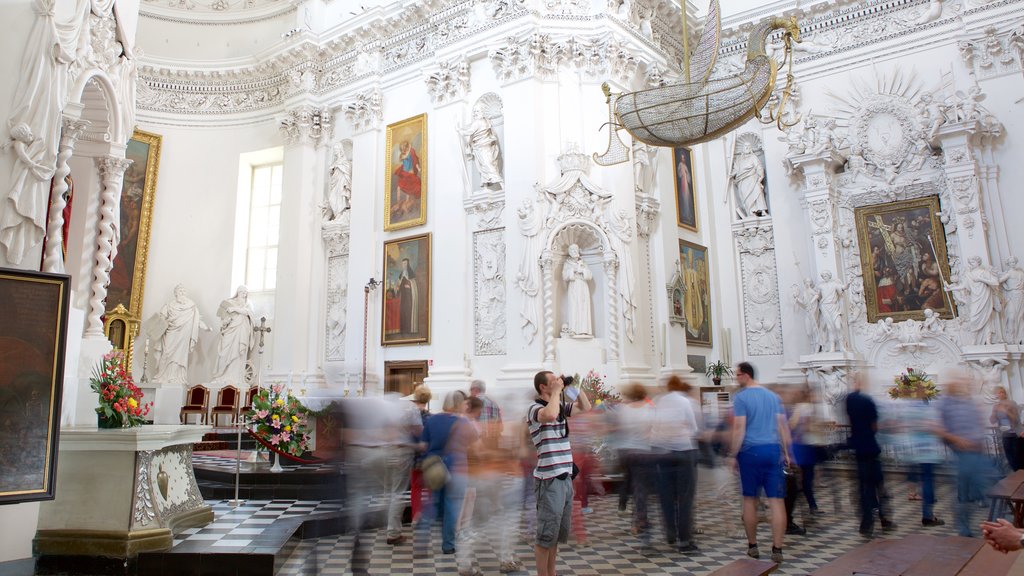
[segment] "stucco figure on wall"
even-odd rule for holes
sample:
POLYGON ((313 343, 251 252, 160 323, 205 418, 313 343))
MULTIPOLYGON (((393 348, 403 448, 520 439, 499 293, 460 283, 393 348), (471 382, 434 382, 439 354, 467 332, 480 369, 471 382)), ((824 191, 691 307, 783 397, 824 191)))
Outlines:
POLYGON ((1024 343, 1024 333, 1022 329, 1024 322, 1024 272, 1018 264, 1018 257, 1011 256, 1005 260, 1006 267, 999 279, 1003 293, 1004 303, 1003 314, 1005 321, 1005 330, 1004 335, 1008 344, 1019 344, 1024 343))
POLYGON ((963 276, 963 280, 955 284, 945 283, 946 291, 958 291, 968 304, 968 315, 961 320, 971 344, 980 345, 992 344, 998 341, 1000 329, 998 316, 1000 279, 992 270, 982 265, 981 257, 971 256, 968 260, 969 269, 963 276))
POLYGON ((764 183, 765 169, 760 159, 754 152, 753 146, 749 141, 745 141, 740 144, 738 154, 734 157, 730 180, 735 188, 736 198, 736 217, 741 220, 755 216, 759 217, 767 214, 767 206, 764 191, 764 183))
POLYGON ((567 316, 569 331, 573 337, 589 337, 593 335, 591 306, 591 296, 589 284, 593 277, 592 272, 582 258, 578 245, 573 244, 568 247, 568 254, 563 269, 563 278, 567 285, 567 316))
POLYGON ((329 176, 327 196, 327 203, 323 208, 325 221, 334 221, 342 218, 349 210, 351 206, 352 178, 352 141, 346 140, 335 144, 332 148, 331 163, 329 170, 329 176))
POLYGON ((845 351, 850 347, 846 337, 845 308, 845 303, 843 298, 848 286, 833 278, 832 273, 826 270, 820 274, 821 280, 817 287, 820 294, 819 308, 820 312, 821 324, 824 329, 824 336, 822 342, 823 349, 830 352, 845 351))
POLYGON ((174 298, 162 307, 158 314, 158 327, 156 331, 152 360, 154 368, 153 375, 150 380, 157 383, 188 386, 188 378, 189 357, 197 342, 200 330, 211 330, 202 320, 197 305, 189 297, 183 285, 179 284, 174 288, 174 298))
POLYGON ((845 371, 840 368, 831 366, 815 367, 814 371, 817 375, 821 383, 822 398, 831 406, 835 406, 847 395, 847 386, 845 380, 845 371))
POLYGON ((816 353, 822 350, 824 329, 822 325, 819 303, 821 299, 821 294, 810 277, 805 279, 802 287, 793 285, 792 296, 795 303, 803 312, 806 332, 812 344, 812 352, 816 353))
POLYGON ((657 158, 658 148, 649 146, 634 138, 632 145, 634 184, 634 189, 637 194, 652 194, 654 190, 654 183, 657 167, 657 158))
POLYGON ((982 384, 982 395, 986 402, 995 404, 998 400, 995 390, 1002 385, 1002 377, 1005 367, 1009 364, 1008 361, 1000 358, 986 358, 977 363, 968 364, 977 372, 982 384))
POLYGON ((501 153, 498 138, 482 107, 478 105, 474 107, 471 121, 468 125, 456 127, 463 140, 463 150, 467 161, 471 161, 479 173, 481 188, 502 189, 504 181, 502 173, 501 160, 501 153))
POLYGON ((217 351, 218 356, 214 379, 214 383, 225 383, 239 385, 245 382, 246 368, 250 355, 257 342, 255 328, 257 323, 252 305, 248 300, 248 289, 244 286, 239 286, 234 297, 225 300, 220 304, 217 314, 222 323, 220 328, 221 336, 217 351))

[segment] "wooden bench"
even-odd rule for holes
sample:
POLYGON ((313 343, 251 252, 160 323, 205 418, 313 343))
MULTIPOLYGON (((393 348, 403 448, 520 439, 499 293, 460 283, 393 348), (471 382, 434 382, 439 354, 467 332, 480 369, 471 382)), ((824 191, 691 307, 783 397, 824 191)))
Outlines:
MULTIPOLYGON (((1024 483, 1024 470, 1019 470, 1010 474, 995 484, 987 495, 991 500, 990 511, 988 520, 993 521, 1003 515, 1007 507, 1012 506, 1012 501, 1014 496, 1024 483)), ((1022 492, 1021 497, 1024 501, 1024 492, 1022 492)), ((1018 523, 1017 527, 1021 527, 1018 523)))
POLYGON ((709 574, 708 576, 765 576, 771 573, 777 568, 778 564, 773 562, 748 558, 736 560, 725 566, 709 574))
POLYGON ((813 572, 812 576, 1001 576, 1009 574, 1011 566, 1016 562, 1020 553, 1002 554, 992 549, 980 539, 955 536, 941 537, 918 534, 894 540, 876 540, 855 549, 813 572))

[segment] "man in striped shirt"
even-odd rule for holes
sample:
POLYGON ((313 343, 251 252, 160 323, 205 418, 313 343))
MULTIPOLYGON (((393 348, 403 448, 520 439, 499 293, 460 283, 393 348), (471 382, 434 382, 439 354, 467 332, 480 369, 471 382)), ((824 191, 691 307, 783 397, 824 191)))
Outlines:
POLYGON ((534 474, 537 509, 537 526, 535 553, 538 576, 555 576, 558 543, 566 543, 570 532, 573 496, 572 479, 573 464, 567 419, 571 416, 574 404, 581 411, 588 411, 592 407, 585 392, 580 391, 575 403, 565 400, 562 396, 564 385, 562 378, 549 371, 542 371, 535 374, 534 385, 539 399, 529 407, 527 419, 530 434, 537 451, 537 463, 534 474))

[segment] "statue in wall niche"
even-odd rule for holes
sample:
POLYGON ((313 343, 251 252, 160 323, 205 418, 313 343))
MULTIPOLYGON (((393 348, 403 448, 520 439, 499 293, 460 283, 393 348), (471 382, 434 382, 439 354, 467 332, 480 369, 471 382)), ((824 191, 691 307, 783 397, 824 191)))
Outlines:
POLYGON ((821 294, 811 278, 805 278, 803 287, 793 285, 793 297, 795 304, 804 312, 805 329, 812 343, 812 352, 816 353, 820 351, 823 345, 822 338, 824 333, 819 306, 821 294))
POLYGON ((765 169, 758 155, 754 153, 752 144, 748 141, 744 141, 741 145, 739 153, 734 159, 730 179, 735 188, 737 201, 736 208, 737 219, 746 219, 754 216, 761 217, 767 213, 767 206, 764 193, 764 185, 765 169))
POLYGON ((574 337, 589 337, 593 335, 591 311, 591 297, 589 284, 592 279, 592 272, 582 258, 578 245, 573 244, 568 247, 568 254, 563 269, 563 279, 567 282, 568 294, 568 322, 570 334, 574 337))
POLYGON ((652 194, 654 187, 654 178, 656 174, 656 162, 658 148, 647 145, 635 138, 632 143, 634 182, 635 194, 652 194))
POLYGON ((324 216, 325 221, 335 221, 350 209, 352 181, 352 161, 350 147, 351 143, 339 142, 332 147, 332 158, 329 170, 329 178, 327 204, 323 206, 324 216))
POLYGON ((831 406, 836 406, 843 398, 847 392, 847 388, 845 380, 845 372, 840 368, 829 366, 824 367, 816 367, 814 370, 821 382, 822 394, 823 399, 831 406))
POLYGON ((194 350, 200 330, 211 330, 202 320, 197 306, 189 297, 183 285, 179 284, 174 288, 174 298, 162 307, 157 314, 157 327, 152 337, 154 341, 152 354, 153 376, 149 379, 155 383, 188 386, 187 378, 190 353, 194 350))
POLYGON ((246 367, 251 351, 255 348, 257 340, 255 311, 248 299, 248 289, 244 286, 239 286, 234 297, 225 300, 220 304, 217 314, 221 321, 221 336, 217 351, 218 357, 213 382, 240 385, 245 382, 246 367))
POLYGON ((826 270, 820 274, 821 280, 817 287, 820 293, 819 307, 822 327, 824 328, 823 350, 834 352, 846 350, 849 346, 845 333, 846 326, 845 319, 845 304, 843 298, 848 286, 833 278, 832 273, 826 270))
POLYGON ((1024 271, 1018 266, 1018 257, 1012 256, 1005 260, 1006 270, 1000 275, 999 279, 1003 293, 1004 302, 1003 313, 1005 320, 1005 330, 1004 335, 1008 344, 1024 344, 1024 333, 1022 329, 1024 322, 1024 271))
POLYGON ((472 161, 479 172, 481 188, 490 188, 501 190, 504 182, 500 162, 501 155, 498 139, 489 120, 480 106, 475 106, 472 115, 472 121, 466 126, 457 126, 457 130, 463 138, 463 148, 466 159, 472 161))
POLYGON ((968 316, 961 319, 972 344, 979 345, 987 345, 995 343, 999 336, 999 321, 998 316, 1000 279, 992 270, 982 265, 981 257, 971 256, 968 260, 969 269, 956 284, 945 283, 945 290, 960 292, 968 306, 968 316))
POLYGON ((972 363, 969 364, 978 374, 982 382, 982 395, 987 403, 996 403, 998 400, 995 390, 1002 384, 1002 375, 1003 371, 1008 364, 1008 361, 1000 358, 987 358, 982 360, 978 364, 972 363))

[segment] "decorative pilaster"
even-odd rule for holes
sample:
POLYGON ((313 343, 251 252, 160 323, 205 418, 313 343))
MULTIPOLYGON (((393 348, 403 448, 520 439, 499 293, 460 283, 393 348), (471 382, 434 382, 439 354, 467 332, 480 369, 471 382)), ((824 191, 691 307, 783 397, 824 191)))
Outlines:
POLYGON ((783 353, 781 312, 772 220, 770 216, 749 218, 733 223, 733 235, 737 250, 741 277, 746 354, 752 356, 779 355, 783 353))
POLYGON ((62 246, 63 240, 64 212, 67 202, 64 196, 69 189, 66 178, 70 173, 70 168, 68 162, 73 153, 75 144, 85 129, 89 126, 90 122, 64 116, 61 139, 59 146, 56 171, 50 197, 50 206, 46 232, 46 249, 44 254, 43 271, 53 273, 63 273, 65 269, 62 246))
POLYGON ((961 249, 961 256, 964 261, 971 256, 979 256, 984 266, 992 263, 982 226, 984 221, 978 165, 976 158, 980 151, 982 127, 981 122, 976 120, 947 124, 939 128, 937 136, 944 152, 944 163, 943 168, 950 190, 961 249))
POLYGON ((290 145, 310 143, 314 145, 325 144, 331 140, 333 135, 332 115, 327 108, 309 105, 302 105, 286 111, 279 121, 279 126, 286 145, 290 145))
POLYGON ((813 265, 811 270, 803 270, 804 274, 816 276, 820 272, 829 271, 837 278, 842 278, 842 265, 840 252, 837 248, 836 228, 838 195, 834 185, 834 176, 839 167, 843 166, 843 158, 831 148, 820 152, 797 155, 789 158, 793 167, 801 171, 804 178, 801 202, 806 211, 814 249, 813 265))
MULTIPOLYGON (((617 275, 619 266, 618 260, 612 254, 606 254, 604 261, 604 268, 608 279, 607 283, 609 307, 609 341, 608 348, 610 361, 614 362, 618 361, 620 356, 619 347, 619 300, 617 275)), ((624 254, 623 257, 629 257, 624 254)))
POLYGON ((544 361, 546 365, 552 365, 555 360, 555 341, 556 337, 554 311, 554 262, 552 253, 548 248, 541 253, 540 264, 543 276, 543 304, 544 326, 544 361))
POLYGON ((105 311, 105 299, 120 236, 118 228, 120 221, 120 197, 124 173, 132 161, 122 157, 107 156, 96 159, 102 185, 100 198, 97 246, 92 272, 91 293, 85 338, 104 338, 102 319, 105 311))
POLYGON ((380 89, 376 87, 355 95, 354 99, 343 104, 342 110, 346 119, 352 126, 354 132, 361 132, 379 128, 383 120, 383 97, 380 89))
POLYGON ((345 358, 347 327, 348 286, 349 282, 348 265, 350 238, 350 231, 348 226, 339 221, 325 223, 322 228, 322 237, 326 246, 327 266, 327 280, 324 360, 328 362, 343 362, 345 358))
POLYGON ((644 195, 636 195, 635 200, 637 236, 642 258, 644 274, 646 278, 649 337, 648 340, 651 357, 657 357, 659 332, 656 325, 654 280, 655 274, 652 265, 651 236, 656 226, 660 209, 660 202, 652 196, 644 195))

